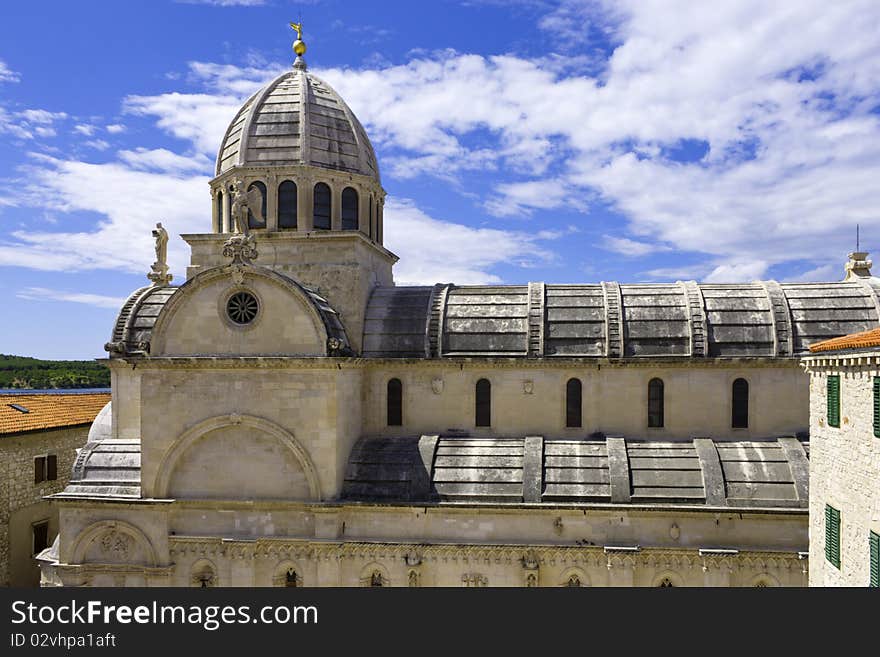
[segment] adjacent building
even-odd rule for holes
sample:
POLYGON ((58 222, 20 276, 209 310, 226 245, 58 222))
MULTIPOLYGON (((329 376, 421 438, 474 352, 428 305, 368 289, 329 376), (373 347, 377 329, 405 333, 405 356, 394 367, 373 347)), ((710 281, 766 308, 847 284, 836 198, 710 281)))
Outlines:
POLYGON ((36 586, 40 580, 38 567, 33 556, 52 544, 58 530, 58 513, 56 507, 43 497, 62 491, 68 483, 77 451, 84 445, 91 423, 110 400, 110 393, 87 394, 72 393, 68 394, 20 394, 0 395, 0 586, 36 586))
POLYGON ((863 258, 851 257, 845 281, 822 283, 624 284, 611 281, 571 284, 395 286, 391 271, 398 258, 384 246, 384 196, 377 159, 364 129, 340 95, 305 67, 303 43, 291 68, 248 99, 221 138, 204 233, 183 235, 193 254, 183 284, 170 284, 159 227, 151 284, 133 292, 121 309, 108 344, 113 404, 94 424, 65 490, 53 496, 60 509, 60 538, 40 557, 46 586, 767 586, 807 584, 809 386, 799 359, 815 341, 877 327, 880 293, 863 258))
POLYGON ((810 586, 835 586, 880 587, 880 328, 813 344, 804 362, 810 377, 811 418, 810 509, 810 586))

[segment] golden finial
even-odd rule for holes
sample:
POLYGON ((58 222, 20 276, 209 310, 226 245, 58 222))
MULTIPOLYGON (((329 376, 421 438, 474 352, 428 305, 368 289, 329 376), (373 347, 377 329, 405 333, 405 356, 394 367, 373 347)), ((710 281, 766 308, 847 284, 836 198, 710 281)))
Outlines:
POLYGON ((297 38, 293 44, 293 49, 296 55, 300 58, 306 51, 306 44, 302 40, 302 23, 294 23, 290 22, 290 27, 297 32, 297 38))

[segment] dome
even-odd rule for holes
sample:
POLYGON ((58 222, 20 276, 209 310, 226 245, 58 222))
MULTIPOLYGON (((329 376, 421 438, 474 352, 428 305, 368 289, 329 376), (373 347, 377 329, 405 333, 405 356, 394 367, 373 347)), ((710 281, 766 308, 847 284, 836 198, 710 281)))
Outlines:
POLYGON ((216 164, 216 176, 220 175, 237 166, 278 167, 306 165, 367 176, 379 182, 379 171, 374 151, 363 127, 339 94, 325 82, 300 66, 282 74, 250 98, 235 116, 222 141, 216 164))

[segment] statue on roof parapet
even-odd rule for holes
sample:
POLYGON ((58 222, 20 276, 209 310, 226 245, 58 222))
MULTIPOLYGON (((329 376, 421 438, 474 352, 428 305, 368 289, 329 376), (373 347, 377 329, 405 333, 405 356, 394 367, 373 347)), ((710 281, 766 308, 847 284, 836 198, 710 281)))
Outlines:
POLYGON ((168 233, 159 221, 152 232, 155 242, 156 261, 151 266, 151 272, 147 274, 148 280, 152 281, 155 286, 161 286, 168 285, 174 277, 169 272, 169 268, 167 264, 167 255, 168 233))

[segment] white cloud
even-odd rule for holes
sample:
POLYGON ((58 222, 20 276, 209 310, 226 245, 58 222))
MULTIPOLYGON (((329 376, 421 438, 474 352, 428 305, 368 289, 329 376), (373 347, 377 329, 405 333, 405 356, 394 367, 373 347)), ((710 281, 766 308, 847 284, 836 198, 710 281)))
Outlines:
POLYGON ((0 60, 0 83, 8 82, 9 83, 20 82, 20 75, 16 72, 9 69, 8 65, 2 60, 0 60))
POLYGON ((16 296, 22 299, 39 301, 48 300, 80 303, 105 308, 119 309, 126 299, 120 298, 88 293, 70 292, 49 289, 41 287, 28 287, 16 292, 16 296))
POLYGON ((38 126, 34 128, 34 133, 38 136, 45 138, 54 137, 58 134, 55 129, 51 127, 42 126, 38 126))
POLYGON ((44 125, 50 125, 59 120, 65 119, 68 115, 63 112, 53 112, 41 109, 27 109, 18 114, 21 118, 31 124, 44 125))
POLYGON ((637 241, 627 238, 616 237, 604 234, 601 246, 605 249, 627 257, 640 257, 654 253, 661 252, 667 252, 671 250, 670 248, 662 245, 637 241))
MULTIPOLYGON (((134 170, 121 163, 94 164, 34 155, 35 163, 27 169, 15 202, 21 206, 39 207, 55 212, 91 211, 98 214, 94 229, 75 232, 44 232, 32 229, 13 232, 11 239, 0 242, 0 264, 56 271, 107 269, 146 274, 155 256, 151 231, 157 221, 161 221, 170 234, 210 231, 210 199, 206 176, 160 173, 134 170)), ((188 263, 188 247, 179 239, 173 238, 168 245, 169 266, 179 275, 188 263)))
POLYGON ((109 149, 110 145, 106 140, 100 139, 96 139, 94 140, 88 140, 82 143, 87 146, 95 149, 99 151, 103 151, 109 149))
POLYGON ((843 278, 844 274, 844 268, 840 265, 827 264, 816 267, 785 279, 784 282, 817 282, 838 280, 843 278))
POLYGON ((237 97, 205 94, 183 94, 174 92, 155 96, 130 96, 125 99, 125 110, 131 114, 158 116, 157 125, 174 136, 192 143, 203 153, 216 153, 223 135, 240 107, 240 101, 237 97))
POLYGON ((131 168, 141 170, 149 170, 173 173, 195 172, 211 174, 212 161, 203 154, 196 154, 192 156, 181 155, 166 149, 155 149, 137 148, 133 150, 123 150, 118 153, 119 159, 128 164, 131 168))
POLYGON ((97 128, 96 126, 87 124, 79 124, 74 127, 74 132, 86 136, 93 136, 97 128))
POLYGON ((462 284, 500 283, 501 279, 489 271, 496 265, 503 264, 525 267, 552 259, 553 255, 540 245, 540 239, 530 233, 484 228, 475 228, 430 217, 407 199, 389 199, 384 208, 384 223, 385 245, 400 257, 400 261, 395 267, 395 279, 398 284, 434 284, 438 282, 451 282, 462 284))
POLYGON ((106 131, 110 134, 118 134, 124 132, 127 128, 122 124, 110 124, 106 126, 106 131))

